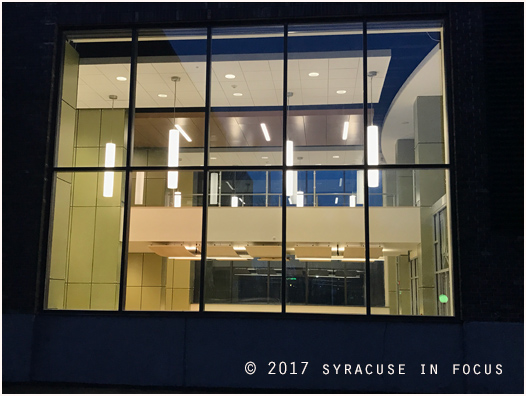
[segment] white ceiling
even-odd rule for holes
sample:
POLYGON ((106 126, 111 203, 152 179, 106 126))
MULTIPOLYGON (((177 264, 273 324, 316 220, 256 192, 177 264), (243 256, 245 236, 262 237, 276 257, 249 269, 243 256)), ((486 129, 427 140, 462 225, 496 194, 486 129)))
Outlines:
MULTIPOLYGON (((319 58, 313 59, 290 59, 288 65, 288 92, 294 92, 288 104, 297 105, 360 104, 363 100, 363 63, 361 57, 332 58, 319 58), (313 71, 320 74, 315 77, 308 76, 313 71), (336 93, 340 90, 347 91, 341 95, 336 93)), ((282 105, 283 89, 283 60, 244 60, 242 61, 213 61, 212 69, 211 103, 213 107, 278 106, 282 105), (235 75, 234 79, 226 79, 227 74, 235 75), (240 92, 243 96, 233 96, 240 92)), ((202 62, 186 62, 149 63, 138 63, 137 79, 136 108, 172 108, 174 100, 174 84, 171 80, 171 76, 178 76, 182 79, 177 83, 177 107, 203 107, 205 103, 205 74, 206 64, 202 62), (158 94, 165 94, 167 98, 160 98, 158 94)), ((113 105, 108 95, 118 95, 114 105, 117 108, 128 108, 129 86, 129 64, 81 64, 79 68, 79 78, 77 108, 109 108, 113 105), (118 81, 116 77, 126 77, 127 81, 118 81)), ((373 102, 377 103, 380 96, 391 55, 383 51, 371 52, 368 61, 368 69, 379 72, 373 83, 373 102)))

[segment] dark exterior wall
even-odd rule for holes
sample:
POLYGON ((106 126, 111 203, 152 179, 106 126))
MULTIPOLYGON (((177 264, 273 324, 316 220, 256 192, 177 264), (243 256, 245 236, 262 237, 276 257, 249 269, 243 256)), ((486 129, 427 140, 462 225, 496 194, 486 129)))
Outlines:
POLYGON ((3 337, 12 341, 3 343, 3 381, 18 382, 20 392, 36 392, 47 391, 61 393, 91 392, 88 384, 119 387, 118 393, 135 393, 142 388, 144 392, 158 393, 155 387, 168 387, 162 393, 205 393, 221 391, 254 393, 263 390, 282 393, 288 389, 293 393, 304 391, 330 393, 339 392, 364 393, 523 393, 524 366, 522 355, 516 351, 523 349, 523 325, 519 323, 468 322, 461 323, 361 321, 333 320, 294 317, 285 319, 225 317, 212 316, 205 318, 190 314, 180 317, 119 317, 108 315, 65 315, 3 315, 3 337), (453 364, 483 367, 481 375, 453 373, 453 364), (287 363, 287 374, 268 375, 270 361, 287 363), (384 375, 367 375, 364 368, 368 365, 384 364, 384 375), (342 365, 338 373, 324 374, 323 364, 342 365), (245 374, 245 364, 250 361, 256 363, 256 372, 252 375, 245 374), (437 375, 429 375, 429 364, 437 365, 437 375), (393 364, 397 371, 389 376, 387 364, 393 364), (344 364, 351 364, 351 374, 344 374, 344 364), (55 384, 55 388, 37 387, 39 383, 55 384), (292 362, 296 362, 296 375, 291 375, 292 362), (421 375, 421 364, 425 365, 427 375, 421 375), (355 372, 357 364, 361 365, 362 375, 355 372), (398 367, 405 364, 403 374, 399 374, 398 367), (302 375, 304 365, 299 362, 310 362, 302 375), (497 364, 501 364, 502 373, 497 374, 497 364))
POLYGON ((457 219, 455 264, 460 267, 461 315, 463 319, 519 321, 523 318, 522 211, 522 149, 523 145, 522 98, 523 5, 518 3, 488 4, 480 3, 160 3, 3 3, 3 195, 4 203, 3 302, 4 312, 32 312, 41 308, 41 288, 45 264, 47 215, 50 184, 45 179, 54 124, 53 97, 58 78, 55 74, 59 27, 76 29, 110 27, 153 26, 157 23, 188 25, 193 23, 298 20, 321 18, 328 22, 343 17, 357 18, 364 16, 411 18, 449 16, 450 31, 448 44, 451 49, 449 89, 452 94, 451 131, 457 175, 453 188, 457 219), (502 70, 516 70, 521 79, 503 76, 502 70), (510 108, 515 110, 515 116, 508 117, 510 108), (508 98, 516 98, 510 106, 508 98), (502 57, 501 48, 508 54, 502 57))

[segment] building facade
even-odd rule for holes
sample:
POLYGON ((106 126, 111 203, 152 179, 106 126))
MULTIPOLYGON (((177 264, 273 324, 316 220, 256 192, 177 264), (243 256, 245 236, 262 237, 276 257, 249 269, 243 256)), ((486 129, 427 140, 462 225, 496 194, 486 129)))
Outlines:
POLYGON ((201 4, 108 5, 14 4, 4 6, 4 105, 4 130, 32 131, 4 135, 4 262, 4 381, 28 383, 76 383, 131 386, 238 389, 243 388, 369 391, 523 391, 522 144, 522 67, 522 5, 443 4, 201 4), (16 90, 27 87, 33 93, 25 97, 16 90), (504 47, 510 56, 498 56, 504 47))

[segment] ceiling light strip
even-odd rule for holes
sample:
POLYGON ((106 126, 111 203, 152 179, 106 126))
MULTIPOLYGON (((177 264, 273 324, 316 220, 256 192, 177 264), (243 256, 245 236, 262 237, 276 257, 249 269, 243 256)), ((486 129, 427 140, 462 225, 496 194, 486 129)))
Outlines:
POLYGON ((264 135, 266 141, 270 141, 271 140, 266 126, 264 123, 261 123, 260 125, 264 135))

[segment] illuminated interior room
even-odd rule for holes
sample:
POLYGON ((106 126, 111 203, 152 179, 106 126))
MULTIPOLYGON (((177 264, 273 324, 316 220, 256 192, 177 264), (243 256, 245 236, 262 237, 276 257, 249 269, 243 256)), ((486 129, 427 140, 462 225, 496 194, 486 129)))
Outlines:
POLYGON ((118 310, 121 297, 127 311, 220 311, 449 316, 454 315, 450 244, 448 139, 441 24, 436 22, 377 23, 369 23, 365 32, 361 23, 289 25, 285 35, 284 26, 213 28, 207 55, 207 29, 139 30, 136 70, 132 62, 131 32, 122 31, 99 34, 81 32, 67 35, 63 68, 47 283, 46 308, 56 310, 118 310))

